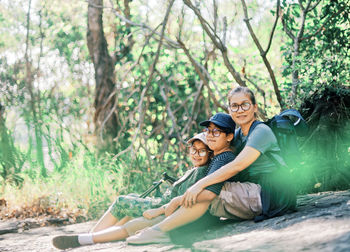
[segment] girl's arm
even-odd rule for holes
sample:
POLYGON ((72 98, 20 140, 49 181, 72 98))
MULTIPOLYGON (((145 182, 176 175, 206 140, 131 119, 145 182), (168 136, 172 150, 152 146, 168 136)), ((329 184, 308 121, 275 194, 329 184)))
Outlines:
POLYGON ((171 215, 180 205, 181 199, 182 201, 182 196, 179 196, 175 197, 168 203, 162 206, 157 208, 149 209, 143 212, 143 216, 147 219, 152 219, 158 216, 163 214, 167 216, 171 215))
POLYGON ((197 196, 208 186, 225 181, 245 169, 253 163, 261 154, 259 151, 252 147, 246 146, 233 161, 223 166, 219 169, 213 173, 205 177, 200 180, 195 184, 189 188, 183 196, 181 203, 181 205, 187 206, 191 206, 197 202, 197 196))
POLYGON ((145 217, 147 219, 152 219, 160 215, 164 214, 165 210, 165 206, 167 205, 163 205, 163 206, 156 208, 149 209, 143 212, 143 217, 145 217))

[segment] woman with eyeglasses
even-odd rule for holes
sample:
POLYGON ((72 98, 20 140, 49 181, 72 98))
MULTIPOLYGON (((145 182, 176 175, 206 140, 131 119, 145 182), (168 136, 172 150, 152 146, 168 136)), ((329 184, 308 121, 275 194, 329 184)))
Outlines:
MULTIPOLYGON (((245 87, 237 87, 228 94, 228 102, 230 115, 239 128, 236 132, 234 141, 236 149, 237 157, 232 161, 204 177, 186 191, 181 200, 182 210, 181 215, 175 215, 179 210, 159 224, 158 229, 163 232, 142 232, 135 236, 130 237, 126 240, 136 244, 140 244, 152 242, 159 242, 166 232, 170 230, 193 221, 200 217, 209 207, 210 213, 214 215, 237 220, 252 219, 258 221, 282 215, 289 211, 294 210, 296 205, 296 195, 292 183, 287 175, 287 170, 277 164, 284 163, 275 135, 267 125, 258 123, 256 115, 258 108, 253 92, 245 87), (205 197, 209 187, 225 182, 218 197, 205 197), (174 216, 166 225, 160 225, 174 216), (256 124, 254 129, 250 131, 252 124, 256 124)), ((208 128, 209 135, 214 135, 213 125, 209 123, 208 128)), ((209 147, 212 139, 207 137, 209 147)))
POLYGON ((294 211, 296 206, 296 194, 294 186, 288 174, 285 163, 281 155, 281 151, 278 145, 276 137, 270 128, 266 125, 257 121, 256 115, 258 108, 254 94, 251 90, 245 87, 238 87, 230 91, 228 97, 228 101, 230 114, 235 123, 240 126, 235 135, 235 147, 238 154, 236 159, 223 167, 214 173, 207 176, 188 189, 183 198, 184 205, 197 201, 196 200, 207 186, 221 182, 233 177, 235 181, 225 183, 225 189, 221 195, 212 202, 212 206, 216 208, 215 212, 220 214, 220 216, 233 219, 237 217, 244 219, 253 219, 257 222, 266 219, 282 215, 289 211, 294 211), (237 201, 246 200, 254 211, 248 211, 244 212, 240 211, 237 201))
MULTIPOLYGON (((62 250, 91 244, 121 240, 133 234, 137 231, 160 222, 176 210, 182 200, 177 196, 181 195, 192 185, 207 174, 208 168, 208 164, 212 155, 212 151, 207 144, 205 133, 200 133, 187 141, 188 145, 188 154, 193 165, 193 168, 189 170, 178 180, 173 184, 171 189, 168 194, 161 199, 151 198, 142 199, 136 196, 119 196, 113 204, 101 218, 92 230, 88 234, 66 235, 58 236, 53 239, 53 245, 57 248, 62 250)), ((207 223, 213 223, 218 219, 209 218, 205 218, 207 223)), ((216 131, 212 133, 215 135, 221 134, 216 131)))
MULTIPOLYGON (((182 195, 171 201, 170 205, 174 204, 173 210, 179 209, 163 221, 149 228, 143 230, 134 236, 128 237, 127 242, 131 244, 156 243, 161 242, 170 242, 169 234, 167 231, 171 231, 170 236, 178 240, 185 236, 190 235, 196 231, 207 229, 217 223, 219 216, 212 213, 208 208, 212 200, 219 195, 224 185, 224 181, 218 183, 212 184, 205 188, 200 196, 200 202, 192 208, 186 206, 191 206, 196 202, 191 202, 184 207, 180 207, 183 197, 182 195), (181 236, 181 238, 176 238, 176 236, 181 236)), ((235 124, 230 115, 223 113, 217 113, 208 120, 200 123, 200 125, 205 127, 203 131, 205 135, 208 146, 213 151, 213 156, 208 166, 206 176, 213 173, 226 164, 234 160, 236 156, 231 149, 231 142, 234 138, 235 124)))

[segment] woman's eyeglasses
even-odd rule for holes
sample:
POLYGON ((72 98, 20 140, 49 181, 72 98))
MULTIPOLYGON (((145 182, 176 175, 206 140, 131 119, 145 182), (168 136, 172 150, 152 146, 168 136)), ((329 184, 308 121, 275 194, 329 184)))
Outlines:
POLYGON ((189 148, 189 152, 191 155, 195 155, 197 152, 199 156, 202 157, 206 156, 208 152, 208 150, 206 149, 200 149, 198 150, 192 147, 189 148))
POLYGON ((229 105, 230 110, 233 112, 237 112, 239 109, 240 108, 244 111, 248 111, 250 109, 251 105, 251 103, 247 102, 245 102, 239 105, 234 103, 234 104, 229 105))
POLYGON ((212 136, 217 137, 219 137, 221 133, 221 132, 225 132, 219 129, 216 129, 216 128, 212 130, 208 129, 210 128, 205 128, 203 131, 205 134, 206 135, 212 134, 212 136))

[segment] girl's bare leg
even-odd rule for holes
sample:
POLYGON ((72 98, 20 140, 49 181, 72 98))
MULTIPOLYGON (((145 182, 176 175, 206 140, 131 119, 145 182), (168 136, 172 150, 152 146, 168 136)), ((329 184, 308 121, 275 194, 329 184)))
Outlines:
POLYGON ((94 243, 109 242, 111 241, 122 240, 128 237, 129 236, 129 232, 133 233, 137 231, 153 225, 162 221, 165 217, 166 216, 162 215, 149 220, 143 217, 141 217, 133 219, 125 224, 121 226, 113 226, 98 232, 92 233, 92 236, 94 243))
POLYGON ((107 210, 104 215, 100 218, 96 225, 90 230, 90 233, 92 233, 100 231, 110 227, 115 226, 115 225, 120 226, 124 224, 132 218, 130 217, 125 217, 120 220, 119 220, 110 213, 110 210, 107 210))
POLYGON ((123 226, 114 226, 107 228, 98 232, 95 232, 91 235, 93 235, 93 239, 94 243, 98 243, 109 242, 113 241, 122 240, 128 237, 129 235, 126 230, 123 226))
POLYGON ((166 232, 194 221, 201 217, 207 210, 211 202, 212 201, 208 201, 204 202, 198 203, 189 208, 181 207, 171 215, 158 224, 154 225, 154 227, 158 227, 161 231, 166 232))

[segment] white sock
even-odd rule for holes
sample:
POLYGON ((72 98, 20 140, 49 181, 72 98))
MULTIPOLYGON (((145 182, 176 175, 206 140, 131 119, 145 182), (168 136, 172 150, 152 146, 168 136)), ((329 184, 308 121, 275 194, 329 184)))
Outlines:
POLYGON ((82 245, 89 245, 94 244, 93 239, 93 237, 91 233, 86 233, 88 234, 79 234, 78 237, 78 242, 82 245))

